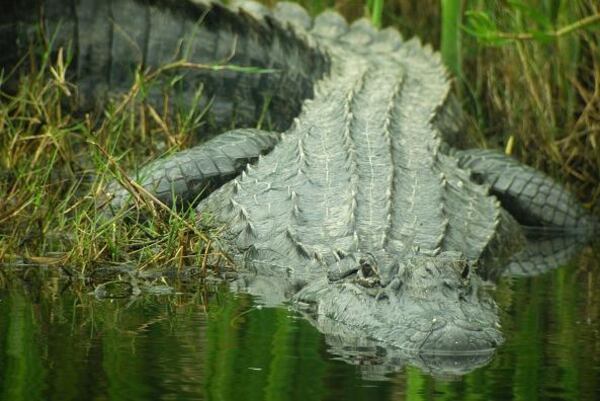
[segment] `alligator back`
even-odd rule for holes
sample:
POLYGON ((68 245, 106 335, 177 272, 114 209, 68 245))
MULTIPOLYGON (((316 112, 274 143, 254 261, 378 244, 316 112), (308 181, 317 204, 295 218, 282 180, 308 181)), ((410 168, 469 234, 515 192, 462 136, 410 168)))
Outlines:
POLYGON ((245 260, 275 266, 309 266, 307 261, 333 261, 345 255, 370 253, 398 259, 416 250, 422 254, 435 255, 445 251, 457 252, 472 260, 490 259, 491 255, 500 259, 514 251, 519 230, 516 224, 484 187, 471 181, 468 173, 457 166, 456 159, 444 153, 443 131, 456 129, 456 118, 449 100, 450 82, 439 55, 415 39, 404 41, 395 30, 376 31, 368 22, 361 20, 349 26, 335 13, 325 13, 316 18, 308 29, 331 60, 330 72, 316 84, 314 99, 305 101, 297 119, 274 150, 237 179, 225 185, 202 202, 198 209, 215 217, 217 225, 227 227, 224 237, 231 246, 230 254, 244 253, 245 260), (324 26, 333 27, 326 32, 324 26))

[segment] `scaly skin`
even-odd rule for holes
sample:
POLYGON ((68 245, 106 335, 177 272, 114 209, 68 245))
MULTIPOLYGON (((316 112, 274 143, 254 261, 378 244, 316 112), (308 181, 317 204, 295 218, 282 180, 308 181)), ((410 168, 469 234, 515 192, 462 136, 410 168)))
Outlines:
POLYGON ((376 35, 367 24, 357 23, 346 35, 318 38, 319 47, 330 58, 332 72, 316 86, 314 99, 306 101, 298 118, 273 151, 200 203, 198 212, 212 216, 213 224, 227 228, 222 236, 224 248, 246 267, 253 267, 259 274, 246 280, 243 287, 279 303, 291 292, 293 301, 310 304, 318 327, 323 320, 351 327, 353 331, 403 349, 423 352, 488 353, 502 342, 494 306, 479 290, 478 270, 483 275, 496 270, 496 258, 503 264, 519 244, 520 228, 486 189, 470 180, 469 173, 458 168, 456 159, 442 151, 442 137, 434 122, 449 93, 449 83, 439 58, 417 41, 404 42, 388 34, 386 46, 357 48, 356 42, 376 35), (281 300, 265 291, 275 275, 283 290, 281 300))
MULTIPOLYGON (((347 346, 384 347, 386 356, 378 363, 393 368, 406 361, 423 366, 435 373, 463 373, 486 362, 502 340, 495 303, 482 288, 483 280, 498 278, 509 264, 524 267, 523 258, 511 260, 526 241, 517 219, 534 214, 534 222, 565 230, 586 223, 587 217, 569 194, 544 175, 501 156, 455 151, 445 142, 460 132, 460 117, 441 57, 415 39, 404 41, 392 28, 378 32, 362 19, 349 27, 339 15, 328 11, 312 20, 298 5, 280 3, 273 12, 253 3, 243 3, 241 12, 214 5, 212 9, 186 1, 151 1, 149 6, 130 0, 92 1, 47 0, 46 5, 72 5, 63 25, 57 24, 57 14, 45 14, 49 26, 61 26, 55 46, 71 43, 77 56, 74 77, 84 97, 83 106, 128 87, 135 64, 157 67, 172 60, 173 49, 188 49, 177 53, 196 63, 217 62, 231 56, 230 63, 277 69, 275 74, 257 75, 185 71, 181 95, 189 101, 202 80, 213 97, 213 120, 223 123, 236 116, 236 123, 250 125, 263 109, 264 96, 271 98, 270 121, 277 132, 232 130, 196 148, 153 163, 140 173, 142 184, 165 202, 194 200, 205 185, 227 182, 199 203, 197 211, 215 226, 224 228, 219 246, 235 258, 241 268, 235 287, 260 296, 267 305, 292 300, 348 359, 347 346), (507 183, 497 169, 512 174, 507 183), (521 180, 529 183, 527 188, 514 189, 521 180)), ((112 186, 114 209, 127 204, 128 193, 112 186)), ((25 28, 8 25, 12 36, 27 36, 32 17, 22 16, 25 28)))

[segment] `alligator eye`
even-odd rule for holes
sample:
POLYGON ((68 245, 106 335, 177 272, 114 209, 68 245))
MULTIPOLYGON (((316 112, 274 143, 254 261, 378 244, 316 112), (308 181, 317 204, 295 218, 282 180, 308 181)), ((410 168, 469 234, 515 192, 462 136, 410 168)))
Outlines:
POLYGON ((465 264, 465 265, 462 271, 461 276, 464 280, 465 279, 468 277, 470 269, 468 264, 465 264))
POLYGON ((375 273, 374 268, 368 260, 362 257, 359 261, 361 270, 363 277, 369 277, 373 275, 375 273))

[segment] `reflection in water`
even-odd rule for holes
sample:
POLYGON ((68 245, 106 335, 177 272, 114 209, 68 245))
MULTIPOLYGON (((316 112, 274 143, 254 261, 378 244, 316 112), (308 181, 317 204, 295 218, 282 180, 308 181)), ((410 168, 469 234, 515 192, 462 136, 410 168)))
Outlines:
MULTIPOLYGON (((381 372, 373 361, 382 357, 382 350, 367 344, 358 358, 354 350, 323 336, 305 319, 283 308, 259 308, 248 295, 233 295, 223 288, 212 291, 203 289, 181 295, 141 298, 131 301, 98 301, 89 295, 78 295, 73 291, 61 292, 58 284, 51 282, 29 289, 11 279, 0 292, 0 401, 39 400, 82 400, 99 399, 122 400, 175 399, 181 400, 216 399, 228 400, 247 399, 358 400, 362 399, 399 400, 461 399, 598 400, 600 384, 600 296, 595 290, 598 259, 588 254, 579 264, 534 277, 503 280, 498 286, 496 298, 503 312, 503 330, 507 340, 489 364, 463 376, 436 378, 414 367, 405 367, 395 373, 381 372), (369 381, 370 377, 388 379, 384 381, 369 381), (369 352, 373 360, 364 357, 369 352)), ((436 365, 424 359, 423 366, 436 365)))

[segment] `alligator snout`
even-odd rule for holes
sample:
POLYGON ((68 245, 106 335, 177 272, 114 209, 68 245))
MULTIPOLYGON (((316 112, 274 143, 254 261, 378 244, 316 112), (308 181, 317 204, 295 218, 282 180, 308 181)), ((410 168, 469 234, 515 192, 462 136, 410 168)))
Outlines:
POLYGON ((425 334, 419 345, 419 349, 420 353, 429 354, 460 354, 483 353, 493 352, 497 346, 504 341, 499 331, 494 327, 486 327, 471 325, 466 325, 449 322, 443 322, 425 334))

